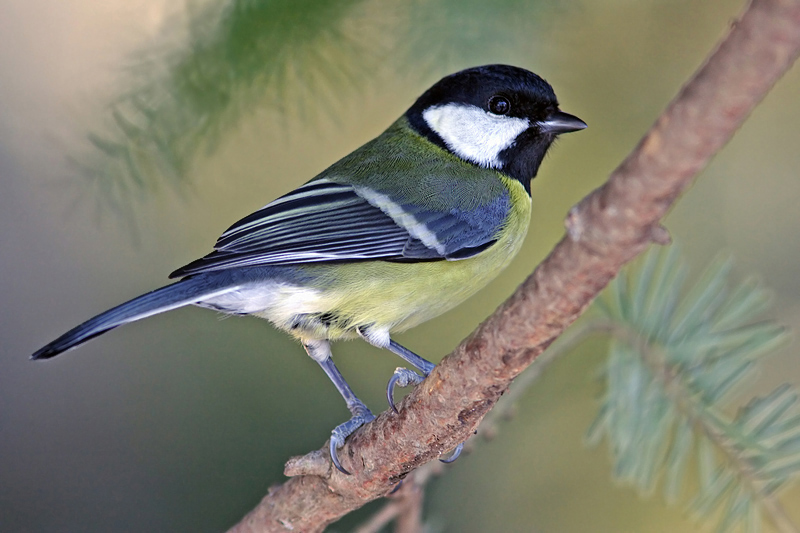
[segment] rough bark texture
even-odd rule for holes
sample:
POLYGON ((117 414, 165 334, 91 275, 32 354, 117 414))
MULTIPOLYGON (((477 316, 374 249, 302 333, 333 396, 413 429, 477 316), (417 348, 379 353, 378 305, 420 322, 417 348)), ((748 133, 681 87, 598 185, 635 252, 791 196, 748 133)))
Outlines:
POLYGON ((319 531, 345 514, 391 491, 411 470, 449 450, 468 437, 510 384, 561 332, 575 320, 623 266, 653 242, 668 242, 668 234, 658 223, 678 196, 730 137, 779 78, 792 65, 800 50, 800 0, 754 0, 723 42, 660 117, 632 153, 602 186, 574 207, 567 218, 567 233, 548 257, 515 293, 449 356, 400 404, 400 414, 385 413, 353 435, 339 454, 344 467, 354 474, 347 476, 332 468, 325 449, 289 461, 285 472, 293 478, 274 488, 231 532, 319 531))

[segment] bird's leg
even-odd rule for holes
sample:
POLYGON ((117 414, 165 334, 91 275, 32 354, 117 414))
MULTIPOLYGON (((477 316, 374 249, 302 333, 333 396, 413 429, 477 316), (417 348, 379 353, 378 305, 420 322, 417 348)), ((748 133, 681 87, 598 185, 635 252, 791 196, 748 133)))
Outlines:
POLYGON ((329 451, 333 463, 338 470, 345 474, 351 474, 341 464, 338 457, 337 450, 343 446, 346 438, 361 426, 375 419, 375 417, 362 401, 357 398, 334 363, 331 357, 331 351, 329 341, 310 341, 303 345, 309 356, 316 360, 328 376, 344 399, 352 415, 351 419, 339 425, 332 431, 329 451))
POLYGON ((405 360, 421 372, 422 372, 426 378, 435 367, 435 365, 421 357, 394 341, 390 339, 388 349, 405 360))
POLYGON ((365 327, 359 327, 355 329, 361 337, 370 344, 377 347, 389 350, 402 358, 423 374, 422 376, 406 368, 398 367, 389 382, 386 391, 388 403, 394 412, 398 413, 393 398, 393 391, 396 386, 405 387, 421 383, 435 367, 435 365, 392 340, 389 335, 388 331, 365 327))
MULTIPOLYGON (((422 376, 411 370, 400 367, 396 368, 388 383, 386 393, 388 402, 393 412, 398 413, 393 396, 393 392, 396 386, 405 387, 421 383, 436 366, 390 338, 388 331, 360 327, 355 329, 361 337, 370 344, 377 347, 389 350, 403 359, 422 373, 422 376)), ((446 463, 450 463, 456 460, 463 449, 464 443, 460 443, 449 458, 440 460, 446 463)))
POLYGON ((410 385, 416 385, 422 382, 428 376, 435 366, 406 348, 392 340, 386 348, 398 355, 422 372, 423 377, 411 370, 397 366, 387 385, 387 399, 390 406, 395 413, 399 413, 394 402, 393 393, 395 387, 406 387, 410 385))

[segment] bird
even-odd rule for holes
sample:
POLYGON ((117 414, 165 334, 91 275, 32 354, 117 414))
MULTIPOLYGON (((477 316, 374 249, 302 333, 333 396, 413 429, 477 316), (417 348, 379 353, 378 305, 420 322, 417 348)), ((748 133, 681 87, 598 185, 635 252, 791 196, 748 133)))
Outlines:
POLYGON ((320 365, 345 401, 352 418, 332 429, 329 447, 332 462, 339 471, 349 474, 336 455, 349 435, 376 417, 352 390, 332 360, 331 341, 360 338, 371 345, 393 352, 416 370, 398 368, 387 383, 387 399, 394 412, 393 389, 421 383, 435 365, 394 341, 392 335, 434 318, 466 300, 500 273, 520 250, 528 229, 532 206, 530 185, 551 145, 559 135, 587 128, 585 121, 561 111, 551 84, 529 70, 509 65, 493 64, 464 69, 441 79, 421 95, 405 113, 377 137, 336 162, 309 181, 233 224, 219 237, 210 253, 170 273, 178 281, 147 293, 89 319, 32 354, 32 360, 49 359, 121 325, 192 304, 224 313, 261 317, 300 341, 308 355, 320 365))

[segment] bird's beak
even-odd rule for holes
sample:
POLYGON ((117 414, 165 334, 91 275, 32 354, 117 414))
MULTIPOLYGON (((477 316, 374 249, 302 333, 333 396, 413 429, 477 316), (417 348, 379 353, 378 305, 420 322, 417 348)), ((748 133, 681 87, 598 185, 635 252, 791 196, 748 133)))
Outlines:
POLYGON ((542 133, 559 134, 582 130, 587 127, 586 123, 577 117, 560 111, 555 111, 548 116, 544 121, 537 123, 542 133))

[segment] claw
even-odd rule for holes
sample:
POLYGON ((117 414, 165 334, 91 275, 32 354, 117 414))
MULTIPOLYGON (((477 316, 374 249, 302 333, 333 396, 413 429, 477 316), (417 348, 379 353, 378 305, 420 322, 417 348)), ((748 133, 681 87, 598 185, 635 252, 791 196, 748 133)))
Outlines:
POLYGON ((354 416, 349 420, 339 425, 332 431, 331 436, 329 450, 332 462, 339 471, 346 475, 352 474, 342 466, 339 460, 337 450, 344 446, 346 438, 362 426, 376 418, 362 403, 354 408, 354 416))
POLYGON ((398 413, 393 397, 393 391, 396 386, 402 387, 406 387, 410 385, 416 385, 422 382, 425 378, 406 368, 398 367, 393 374, 388 383, 386 392, 389 405, 396 414, 398 413))
POLYGON ((337 448, 342 447, 344 443, 343 440, 341 443, 337 440, 332 437, 330 441, 330 453, 331 459, 335 467, 341 472, 346 475, 351 475, 351 473, 342 466, 340 462, 338 457, 337 448))
POLYGON ((451 456, 443 459, 441 457, 439 460, 444 463, 448 464, 453 462, 458 459, 464 447, 464 441, 455 448, 451 456))

